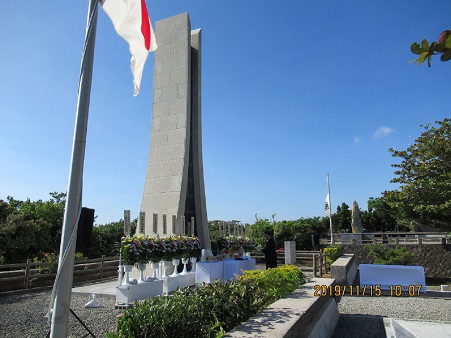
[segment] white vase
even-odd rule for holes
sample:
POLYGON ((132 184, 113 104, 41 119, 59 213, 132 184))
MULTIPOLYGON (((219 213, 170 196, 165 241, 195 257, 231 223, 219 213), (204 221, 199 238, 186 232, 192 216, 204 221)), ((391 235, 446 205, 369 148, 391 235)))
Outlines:
POLYGON ((158 275, 159 263, 157 262, 152 262, 152 279, 156 280, 158 279, 158 275))
POLYGON ((133 269, 133 265, 124 265, 125 279, 124 283, 121 285, 125 285, 127 286, 131 285, 129 278, 129 274, 132 270, 133 269))
POLYGON ((192 268, 191 268, 190 272, 194 272, 195 271, 197 258, 195 257, 190 257, 190 260, 192 264, 192 268))
POLYGON ((170 261, 163 261, 162 264, 162 274, 161 279, 167 279, 168 277, 166 273, 167 268, 168 268, 171 263, 170 261))
POLYGON ((245 256, 250 257, 251 257, 251 253, 250 252, 246 252, 245 256))
POLYGON ((182 275, 186 275, 190 272, 187 271, 187 265, 189 261, 189 258, 182 258, 182 262, 184 266, 183 269, 183 271, 179 274, 182 275))
POLYGON ((146 282, 144 278, 144 271, 146 268, 146 264, 139 264, 137 265, 140 271, 140 277, 138 283, 139 284, 141 284, 146 283, 146 282))
POLYGON ((174 266, 174 272, 168 277, 175 277, 179 276, 177 269, 178 266, 180 262, 180 259, 172 259, 172 263, 174 266))

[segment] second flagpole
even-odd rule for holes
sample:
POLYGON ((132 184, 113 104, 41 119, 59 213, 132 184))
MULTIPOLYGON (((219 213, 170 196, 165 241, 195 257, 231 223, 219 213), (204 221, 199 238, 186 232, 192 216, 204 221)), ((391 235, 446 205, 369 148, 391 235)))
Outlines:
POLYGON ((328 193, 329 201, 328 199, 329 209, 329 217, 330 223, 331 241, 331 245, 334 245, 335 243, 333 234, 332 217, 331 197, 330 192, 329 174, 329 172, 328 174, 327 172, 326 177, 327 177, 328 193))

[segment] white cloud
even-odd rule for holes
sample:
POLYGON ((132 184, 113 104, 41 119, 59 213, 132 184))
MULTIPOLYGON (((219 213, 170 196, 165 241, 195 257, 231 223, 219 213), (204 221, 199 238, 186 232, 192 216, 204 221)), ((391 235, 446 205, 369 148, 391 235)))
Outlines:
POLYGON ((378 140, 386 137, 396 131, 395 130, 395 129, 389 127, 384 126, 377 128, 373 135, 374 140, 378 140))

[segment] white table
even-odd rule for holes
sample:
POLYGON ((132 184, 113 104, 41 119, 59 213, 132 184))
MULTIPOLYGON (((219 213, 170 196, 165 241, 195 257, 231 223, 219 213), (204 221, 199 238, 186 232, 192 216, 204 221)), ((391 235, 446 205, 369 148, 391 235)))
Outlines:
POLYGON ((228 280, 236 278, 236 275, 242 275, 244 270, 254 270, 256 267, 256 261, 253 257, 248 259, 240 260, 231 259, 223 261, 224 263, 224 274, 223 278, 224 280, 228 280))
POLYGON ((417 286, 421 285, 421 292, 426 292, 425 277, 424 268, 420 266, 384 265, 368 264, 359 264, 360 276, 360 283, 361 287, 364 285, 380 285, 381 290, 388 290, 393 291, 396 287, 396 285, 401 286, 401 290, 403 294, 406 294, 413 285, 415 291, 417 286))
POLYGON ((211 283, 217 280, 223 280, 223 274, 224 270, 223 265, 223 261, 216 262, 196 262, 195 281, 196 283, 200 283, 204 282, 207 283, 211 283))

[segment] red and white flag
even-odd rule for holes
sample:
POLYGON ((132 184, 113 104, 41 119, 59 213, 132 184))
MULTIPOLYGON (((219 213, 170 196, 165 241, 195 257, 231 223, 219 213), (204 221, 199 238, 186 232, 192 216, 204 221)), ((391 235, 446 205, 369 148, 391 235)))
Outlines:
POLYGON ((149 52, 156 50, 158 46, 157 45, 154 32, 147 11, 145 0, 99 0, 102 7, 111 20, 116 31, 129 45, 129 49, 131 54, 131 69, 134 79, 134 96, 136 96, 139 92, 143 70, 149 52))

